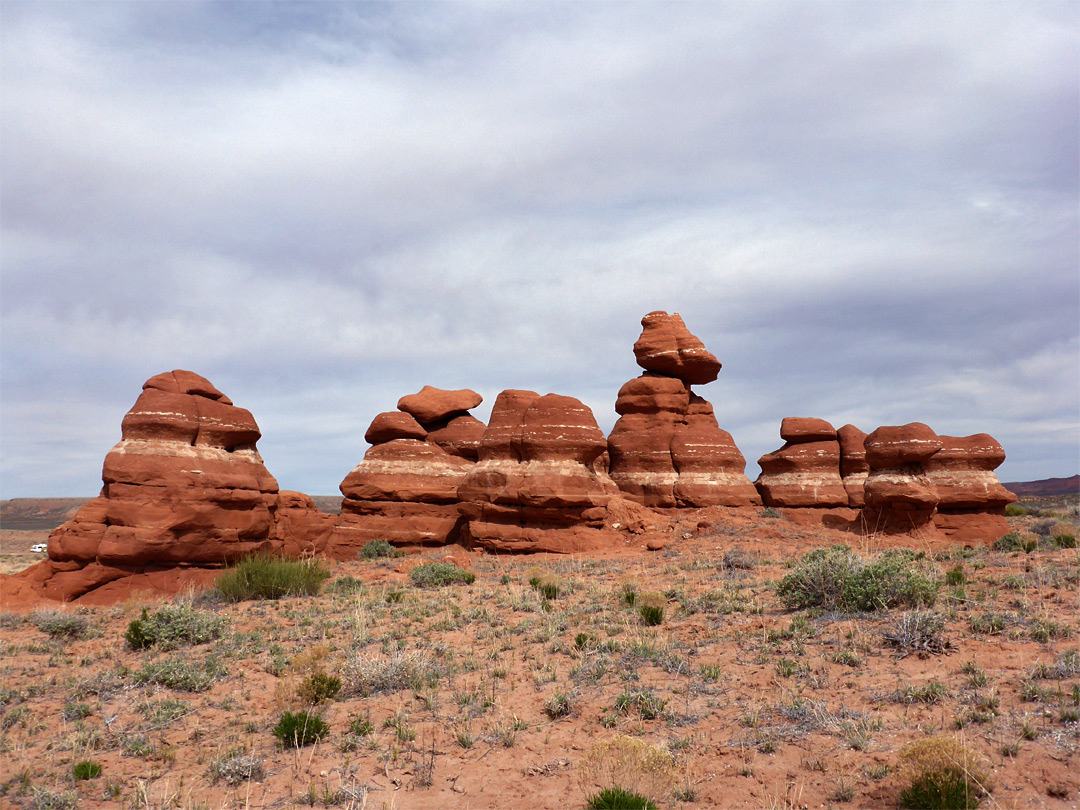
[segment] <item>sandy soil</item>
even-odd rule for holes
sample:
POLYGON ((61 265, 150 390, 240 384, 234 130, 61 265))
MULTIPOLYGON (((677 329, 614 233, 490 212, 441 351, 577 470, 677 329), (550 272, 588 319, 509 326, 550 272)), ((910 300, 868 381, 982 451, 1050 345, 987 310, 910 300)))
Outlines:
MULTIPOLYGON (((675 782, 661 806, 676 808, 895 808, 902 785, 896 766, 903 746, 937 733, 962 740, 986 760, 992 783, 984 808, 1074 808, 1080 800, 1077 649, 1080 555, 1075 549, 1008 551, 925 548, 946 578, 932 611, 943 619, 942 649, 900 655, 885 637, 896 634, 907 610, 842 614, 784 610, 774 585, 806 550, 852 539, 827 529, 799 527, 777 518, 740 519, 708 509, 675 526, 665 551, 599 557, 496 557, 444 549, 393 560, 332 564, 332 577, 320 597, 228 605, 202 594, 193 607, 228 624, 218 639, 169 652, 131 649, 123 634, 144 607, 136 600, 109 608, 71 610, 88 628, 81 638, 50 634, 49 614, 0 615, 4 654, 0 674, 0 807, 61 807, 68 798, 82 808, 271 808, 305 806, 392 808, 548 808, 584 806, 580 762, 594 744, 620 734, 634 736, 675 755, 675 782), (297 688, 313 670, 342 678, 343 692, 320 710, 330 732, 315 745, 283 751, 272 732, 283 710, 300 710, 297 688), (476 573, 475 583, 425 590, 412 585, 407 572, 420 561, 450 556, 476 573), (662 624, 647 628, 621 597, 628 581, 642 594, 654 592, 665 610, 662 624), (211 673, 202 692, 145 682, 153 671, 179 671, 181 662, 211 673), (102 765, 100 777, 75 782, 72 765, 87 758, 102 765), (547 603, 528 580, 552 577, 561 588, 547 603), (369 735, 350 734, 353 721, 369 722, 369 735)), ((1010 518, 1018 529, 1046 531, 1047 516, 1010 518)), ((14 531, 1 539, 5 562, 17 554, 14 531)), ((859 541, 861 555, 879 551, 874 541, 859 541)))

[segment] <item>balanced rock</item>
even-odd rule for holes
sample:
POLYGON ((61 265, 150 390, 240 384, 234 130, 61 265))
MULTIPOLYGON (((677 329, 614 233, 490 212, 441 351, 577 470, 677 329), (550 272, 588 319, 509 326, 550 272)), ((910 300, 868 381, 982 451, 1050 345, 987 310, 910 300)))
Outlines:
POLYGON ((412 415, 419 423, 424 425, 442 420, 452 415, 464 413, 479 405, 483 399, 481 395, 469 389, 451 390, 440 389, 425 385, 418 393, 402 397, 398 403, 398 409, 412 415))
POLYGON ((1016 495, 1002 486, 993 471, 1005 460, 1005 452, 999 443, 989 435, 984 433, 965 437, 938 436, 943 446, 925 462, 927 477, 938 496, 937 511, 934 516, 934 523, 938 530, 948 538, 967 543, 991 543, 1011 530, 1004 516, 1006 506, 1016 500, 1016 495))
POLYGON ((705 384, 716 380, 722 364, 706 350, 702 341, 689 332, 682 319, 677 313, 669 314, 662 311, 654 311, 644 316, 641 322, 643 330, 633 349, 638 363, 643 369, 663 375, 677 378, 689 384, 705 384))
POLYGON ((545 551, 566 553, 583 551, 615 544, 618 535, 603 527, 607 502, 618 491, 612 482, 593 468, 596 461, 604 452, 607 445, 591 411, 577 399, 553 394, 542 396, 533 391, 509 390, 498 395, 479 450, 479 460, 458 488, 459 510, 466 523, 463 534, 465 542, 493 551, 545 551))
POLYGON ((864 444, 867 434, 853 425, 849 424, 838 429, 836 433, 840 448, 840 472, 844 488, 848 496, 848 505, 853 508, 862 508, 864 504, 864 483, 869 471, 864 444))
POLYGON ((428 435, 428 431, 418 423, 411 414, 399 411, 380 413, 375 417, 365 433, 364 440, 373 445, 383 443, 398 439, 414 439, 425 440, 428 435))
POLYGON ((762 457, 759 461, 761 473, 755 483, 765 505, 772 507, 847 507, 849 500, 840 475, 840 448, 835 429, 827 422, 821 419, 788 417, 781 422, 781 437, 786 439, 783 447, 762 457))
POLYGON ((933 518, 940 498, 928 475, 926 466, 929 459, 943 447, 943 441, 924 423, 911 423, 903 426, 885 426, 877 428, 866 437, 864 444, 869 473, 864 483, 864 532, 884 534, 933 532, 933 518))

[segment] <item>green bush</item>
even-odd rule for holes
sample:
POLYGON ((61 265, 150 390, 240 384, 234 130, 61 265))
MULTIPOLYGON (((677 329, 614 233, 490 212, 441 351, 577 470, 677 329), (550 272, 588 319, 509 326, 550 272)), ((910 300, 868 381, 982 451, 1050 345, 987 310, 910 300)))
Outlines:
POLYGON ((899 606, 933 605, 940 585, 933 563, 922 554, 903 549, 890 549, 879 554, 872 563, 865 562, 848 546, 836 545, 825 549, 816 549, 803 556, 793 571, 781 579, 777 586, 777 595, 789 610, 816 607, 828 610, 870 611, 899 606))
POLYGON ((228 568, 218 581, 216 587, 224 599, 235 602, 256 599, 276 599, 289 596, 317 595, 323 583, 329 576, 329 572, 321 561, 313 559, 299 560, 289 560, 273 557, 259 556, 245 559, 228 568))
POLYGON ((86 616, 60 610, 41 610, 35 612, 31 618, 37 628, 55 638, 75 639, 84 637, 88 634, 91 628, 89 620, 86 616))
POLYGON ((102 767, 100 763, 92 760, 83 760, 76 763, 73 767, 73 776, 76 781, 81 781, 93 779, 99 777, 102 772, 102 767))
POLYGON ((545 704, 545 711, 550 719, 556 719, 570 715, 573 710, 573 697, 565 693, 557 692, 548 698, 545 704))
POLYGON ((195 693, 207 691, 215 680, 225 672, 215 660, 210 660, 201 666, 180 657, 172 657, 156 662, 148 662, 138 671, 133 674, 136 682, 145 684, 149 683, 161 685, 175 690, 195 693))
POLYGON ((1005 511, 1006 516, 1022 516, 1028 514, 1027 508, 1017 503, 1013 503, 1006 506, 1005 511))
POLYGON ((663 622, 664 614, 663 607, 658 605, 643 605, 639 606, 639 612, 642 622, 646 626, 658 626, 663 622))
POLYGON ((301 748, 315 743, 328 734, 329 730, 328 724, 316 714, 303 711, 294 714, 286 711, 280 717, 278 724, 274 729, 273 733, 285 748, 301 748))
POLYGON ((316 705, 333 700, 342 688, 342 682, 340 678, 316 671, 303 680, 297 688, 298 696, 309 705, 316 705))
POLYGON ((457 583, 472 584, 475 580, 475 576, 472 572, 462 569, 450 562, 425 562, 413 569, 410 573, 410 578, 415 586, 422 587, 438 587, 457 583))
POLYGON ((609 787, 587 798, 587 810, 657 810, 657 805, 646 797, 638 793, 619 787, 609 787))
POLYGON ((194 645, 206 643, 221 636, 228 621, 211 613, 197 610, 188 604, 164 605, 150 614, 147 608, 143 608, 141 617, 132 621, 125 632, 125 640, 134 649, 143 649, 155 646, 167 650, 186 645, 194 645))
POLYGON ((391 544, 387 541, 382 539, 375 539, 367 542, 361 549, 358 556, 363 559, 391 558, 402 556, 404 552, 398 550, 391 544))

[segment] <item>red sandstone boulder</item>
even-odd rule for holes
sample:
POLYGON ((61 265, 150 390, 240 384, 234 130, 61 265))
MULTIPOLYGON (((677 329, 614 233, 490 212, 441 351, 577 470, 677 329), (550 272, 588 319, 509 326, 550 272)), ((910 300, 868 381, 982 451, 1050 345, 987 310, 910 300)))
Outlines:
POLYGON ((500 394, 495 403, 487 431, 480 445, 479 460, 458 489, 460 512, 466 522, 464 537, 466 542, 494 551, 548 551, 566 553, 599 548, 617 543, 617 534, 603 527, 607 502, 617 491, 614 485, 591 467, 604 452, 606 442, 590 410, 576 399, 552 394, 540 396, 532 392, 510 390, 500 394))
POLYGON ((428 434, 427 430, 419 424, 413 416, 404 412, 397 411, 380 413, 375 417, 365 433, 364 439, 370 444, 378 444, 398 439, 412 439, 425 440, 428 434))
POLYGON ((861 508, 864 504, 864 483, 869 471, 869 465, 866 460, 864 442, 867 434, 853 425, 847 424, 836 431, 840 447, 840 471, 844 487, 848 495, 848 505, 854 508, 861 508))
POLYGON ((670 315, 662 310, 647 314, 641 319, 643 330, 633 349, 638 363, 645 370, 680 379, 689 384, 706 384, 716 379, 722 364, 706 350, 701 340, 689 332, 680 316, 676 313, 670 315))
POLYGON ((469 414, 461 414, 428 425, 427 441, 440 447, 448 453, 473 461, 478 459, 480 443, 483 437, 486 427, 483 422, 469 414))
POLYGON ((940 497, 927 474, 925 462, 942 448, 943 442, 929 427, 921 423, 912 423, 904 426, 884 426, 878 428, 867 436, 864 443, 869 472, 864 484, 865 509, 864 514, 865 531, 872 533, 934 533, 932 520, 940 497))
POLYGON ((680 379, 647 373, 625 383, 618 393, 615 407, 616 413, 621 415, 636 414, 652 414, 664 412, 683 414, 687 412, 690 400, 690 387, 680 379))
POLYGON ((788 439, 783 447, 762 457, 759 461, 761 473, 755 483, 765 505, 772 507, 808 507, 813 508, 844 507, 848 506, 848 496, 840 475, 840 444, 835 438, 836 432, 829 423, 819 419, 799 418, 787 418, 782 421, 781 434, 788 439))
POLYGON ((719 428, 711 404, 699 396, 691 394, 684 422, 675 428, 670 447, 671 457, 677 475, 672 492, 677 505, 682 507, 735 506, 761 505, 760 495, 745 474, 745 460, 729 433, 719 428))
POLYGON ((402 397, 398 403, 398 409, 412 415, 419 423, 424 425, 442 420, 451 415, 466 412, 479 405, 483 399, 481 395, 469 389, 447 390, 424 386, 419 393, 402 397))
POLYGON ((999 443, 987 434, 978 434, 966 437, 939 436, 943 448, 925 462, 926 475, 938 494, 939 500, 933 520, 938 531, 954 541, 972 544, 990 544, 1011 530, 1004 516, 1005 507, 1016 500, 1016 495, 1004 488, 993 472, 1005 459, 1005 452, 999 443))
POLYGON ((780 431, 780 436, 785 442, 798 443, 804 443, 818 441, 830 441, 836 438, 836 431, 830 423, 822 419, 805 417, 787 417, 782 420, 780 431))
MULTIPOLYGON (((235 406, 206 380, 190 372, 176 371, 152 377, 122 425, 123 439, 105 457, 102 495, 82 508, 73 519, 53 532, 49 541, 50 559, 128 568, 160 563, 219 564, 272 547, 269 535, 277 498, 277 483, 266 470, 254 445, 260 434, 251 413, 235 406)), ((73 588, 56 585, 70 595, 73 588)), ((82 580, 91 582, 90 575, 83 573, 82 580)))

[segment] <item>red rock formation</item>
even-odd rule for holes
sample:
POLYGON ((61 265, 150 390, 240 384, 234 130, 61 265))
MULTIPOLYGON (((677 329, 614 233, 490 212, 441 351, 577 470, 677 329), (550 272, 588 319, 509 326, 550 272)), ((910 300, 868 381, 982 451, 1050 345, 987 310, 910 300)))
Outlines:
POLYGON ((457 507, 457 489, 477 458, 485 425, 466 411, 482 402, 482 396, 467 389, 452 391, 425 386, 420 392, 400 398, 397 411, 377 415, 364 436, 372 445, 361 462, 340 484, 344 500, 330 552, 335 557, 350 558, 369 540, 380 539, 399 545, 442 545, 459 541, 462 522, 457 507))
POLYGON ((867 533, 933 533, 933 518, 939 499, 938 493, 927 475, 926 462, 944 446, 942 440, 924 423, 912 423, 904 426, 884 426, 878 428, 867 436, 864 443, 866 461, 869 466, 869 473, 864 483, 865 506, 863 519, 867 533))
POLYGON ((168 596, 187 586, 205 584, 214 578, 223 564, 253 553, 300 551, 317 544, 314 537, 331 529, 306 496, 286 494, 288 526, 275 523, 281 497, 256 448, 260 432, 250 412, 236 406, 205 379, 189 371, 177 370, 152 377, 121 424, 122 440, 105 456, 102 493, 79 510, 72 519, 54 531, 49 540, 49 559, 19 575, 19 587, 49 599, 103 605, 137 591, 168 596))
POLYGON ((837 437, 840 447, 840 472, 845 490, 848 496, 848 505, 853 508, 862 508, 864 504, 864 483, 869 471, 864 444, 867 434, 853 425, 849 424, 837 429, 837 437))
POLYGON ((105 456, 102 494, 80 510, 72 521, 54 531, 49 541, 49 557, 55 561, 97 562, 108 565, 139 566, 154 563, 219 564, 270 548, 269 534, 277 499, 278 484, 265 468, 255 446, 260 433, 250 412, 235 406, 206 380, 190 372, 177 371, 152 378, 122 424, 122 440, 105 456))
POLYGON ((991 543, 1011 530, 1004 516, 1006 506, 1016 500, 1016 496, 1001 485, 993 471, 1005 460, 1005 452, 999 443, 987 434, 978 434, 966 437, 939 436, 943 446, 925 462, 926 475, 939 498, 933 524, 948 538, 967 543, 991 543))
POLYGON ((421 424, 437 422, 453 415, 464 413, 479 405, 482 401, 481 395, 469 389, 451 390, 438 389, 430 386, 424 386, 419 393, 402 397, 398 403, 398 409, 410 414, 421 424))
POLYGON ((643 331, 634 348, 638 363, 647 373, 626 383, 619 391, 615 408, 620 415, 608 439, 610 477, 626 496, 643 505, 658 508, 721 506, 745 506, 761 504, 756 491, 745 475, 745 461, 731 437, 717 425, 711 404, 691 392, 690 385, 715 381, 721 365, 676 315, 653 311, 642 319, 643 331))
POLYGON ((495 402, 488 428, 479 447, 479 461, 459 487, 460 511, 467 523, 463 534, 466 542, 493 551, 550 551, 563 553, 590 550, 614 544, 619 535, 603 527, 607 501, 618 491, 609 479, 595 472, 592 467, 607 445, 591 411, 576 399, 552 394, 542 396, 530 391, 511 390, 502 392, 495 402))
POLYGON ((639 365, 646 370, 667 376, 677 378, 689 384, 705 384, 716 380, 722 364, 706 350, 701 340, 689 332, 680 316, 676 313, 670 315, 662 311, 655 311, 644 316, 641 321, 643 330, 633 349, 639 365))
POLYGON ((773 507, 847 507, 848 496, 840 476, 840 445, 836 438, 836 430, 822 419, 787 417, 782 422, 780 434, 786 441, 783 447, 762 457, 759 462, 762 472, 755 483, 765 505, 773 507))

